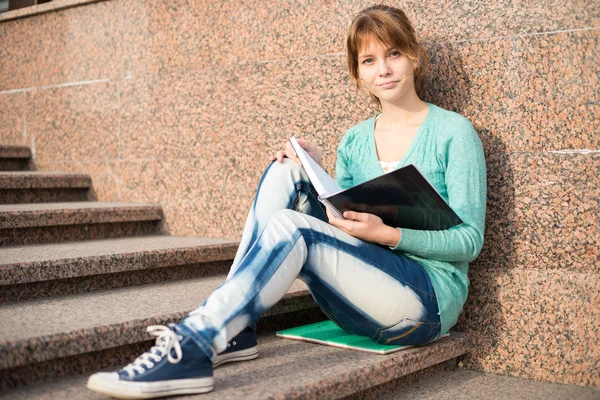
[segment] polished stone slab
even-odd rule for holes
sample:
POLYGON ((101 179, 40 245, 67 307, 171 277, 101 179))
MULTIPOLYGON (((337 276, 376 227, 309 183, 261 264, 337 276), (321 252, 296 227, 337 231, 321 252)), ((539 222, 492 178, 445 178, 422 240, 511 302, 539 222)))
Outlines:
POLYGON ((596 400, 600 398, 600 388, 583 387, 536 381, 463 369, 459 369, 455 371, 443 371, 436 375, 425 378, 416 385, 398 390, 388 395, 381 397, 380 400, 399 400, 403 399, 420 400, 453 400, 458 398, 488 400, 536 400, 540 399, 551 400, 596 400))
MULTIPOLYGON (((224 399, 327 399, 340 398, 369 389, 409 374, 449 360, 469 351, 468 337, 460 333, 453 333, 449 336, 424 346, 412 348, 388 355, 378 355, 283 339, 272 335, 258 337, 260 356, 257 360, 226 365, 215 370, 215 390, 210 393, 197 396, 182 396, 181 399, 224 399)), ((85 386, 88 374, 9 391, 4 395, 11 399, 46 399, 70 397, 80 399, 109 399, 105 396, 89 391, 85 386)))
POLYGON ((59 188, 90 188, 92 184, 90 176, 86 174, 67 173, 55 172, 29 171, 21 172, 0 172, 0 190, 19 189, 36 189, 59 188))
POLYGON ((95 223, 120 222, 125 222, 151 220, 162 220, 162 208, 158 205, 152 204, 94 202, 74 202, 72 203, 15 204, 11 205, 0 205, 0 229, 7 229, 48 226, 95 223))
POLYGON ((120 272, 169 267, 207 262, 229 260, 233 259, 238 246, 238 242, 207 238, 166 236, 153 236, 73 242, 19 246, 0 248, 0 285, 6 285, 120 272))
POLYGON ((0 144, 0 158, 31 158, 31 151, 29 147, 17 145, 12 145, 0 144))
MULTIPOLYGON (((169 282, 89 293, 66 297, 30 301, 0 305, 0 320, 4 321, 0 328, 0 368, 8 368, 100 350, 150 339, 144 329, 149 325, 162 325, 182 319, 186 314, 200 305, 216 287, 226 279, 224 274, 180 281, 169 282)), ((316 306, 305 284, 297 279, 282 301, 266 314, 271 315, 295 311, 316 306)))

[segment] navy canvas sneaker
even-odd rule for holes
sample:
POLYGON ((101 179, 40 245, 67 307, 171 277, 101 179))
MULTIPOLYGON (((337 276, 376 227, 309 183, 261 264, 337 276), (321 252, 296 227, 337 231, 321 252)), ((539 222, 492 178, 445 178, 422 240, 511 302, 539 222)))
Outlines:
POLYGON ((155 346, 139 357, 132 363, 117 372, 93 374, 89 379, 87 385, 89 389, 115 397, 127 399, 150 398, 175 395, 204 393, 210 391, 214 388, 212 363, 208 357, 190 337, 177 332, 174 327, 158 326, 149 326, 146 331, 157 337, 155 346))
POLYGON ((248 327, 247 327, 227 344, 227 349, 217 356, 213 367, 217 367, 225 363, 250 360, 257 358, 259 354, 257 345, 256 334, 254 330, 248 327))

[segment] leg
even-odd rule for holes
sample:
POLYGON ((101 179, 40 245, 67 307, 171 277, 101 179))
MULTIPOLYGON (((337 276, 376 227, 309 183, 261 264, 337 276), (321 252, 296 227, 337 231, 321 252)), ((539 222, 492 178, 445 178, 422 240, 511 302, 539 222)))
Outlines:
MULTIPOLYGON (((88 387, 115 396, 161 396, 173 394, 196 393, 212 390, 212 364, 217 354, 225 349, 227 341, 281 299, 299 274, 309 283, 313 292, 343 327, 358 333, 365 333, 377 340, 393 343, 420 328, 424 321, 440 330, 434 294, 426 274, 397 273, 397 269, 408 269, 418 265, 409 263, 408 259, 398 263, 399 257, 381 247, 360 241, 317 218, 291 210, 280 210, 271 217, 239 263, 236 270, 227 281, 213 292, 205 303, 172 329, 161 328, 156 346, 118 373, 93 375, 88 382, 88 387), (397 291, 382 299, 380 287, 376 287, 377 279, 389 280, 382 287, 397 291), (369 275, 369 290, 365 291, 361 281, 369 275), (379 271, 385 274, 367 274, 363 271, 379 271), (352 279, 346 279, 354 273, 358 275, 352 279), (390 281, 386 274, 396 278, 390 281), (389 303, 382 307, 382 300, 389 303)), ((431 339, 437 335, 435 329, 431 329, 431 339)))
POLYGON ((358 240, 342 232, 334 237, 325 235, 321 232, 314 231, 306 240, 309 247, 309 256, 300 276, 308 285, 313 297, 327 316, 346 331, 368 337, 381 344, 421 345, 437 339, 440 333, 440 320, 436 296, 428 275, 422 266, 410 258, 398 255, 380 246, 358 240))
POLYGON ((411 344, 423 344, 433 339, 439 334, 439 318, 436 299, 427 274, 419 264, 379 246, 363 242, 316 218, 289 210, 281 210, 274 215, 242 260, 235 274, 209 297, 204 304, 178 325, 178 329, 188 335, 213 359, 222 351, 228 340, 281 299, 298 275, 307 281, 316 299, 331 317, 348 331, 369 336, 380 342, 411 344))
POLYGON ((227 278, 228 279, 236 272, 242 259, 255 242, 269 220, 274 213, 283 209, 292 209, 316 217, 326 222, 327 218, 304 170, 294 162, 285 158, 283 163, 273 162, 268 166, 260 180, 254 200, 247 217, 239 247, 227 278))

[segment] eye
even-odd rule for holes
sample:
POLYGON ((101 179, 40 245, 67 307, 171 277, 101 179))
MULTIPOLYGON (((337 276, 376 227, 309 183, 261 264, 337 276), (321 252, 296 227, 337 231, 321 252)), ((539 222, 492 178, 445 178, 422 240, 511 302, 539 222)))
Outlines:
POLYGON ((373 63, 373 58, 367 58, 363 60, 362 63, 363 64, 367 65, 373 63))
POLYGON ((400 56, 401 55, 399 51, 395 50, 391 50, 393 51, 390 51, 389 56, 391 58, 395 58, 400 56))

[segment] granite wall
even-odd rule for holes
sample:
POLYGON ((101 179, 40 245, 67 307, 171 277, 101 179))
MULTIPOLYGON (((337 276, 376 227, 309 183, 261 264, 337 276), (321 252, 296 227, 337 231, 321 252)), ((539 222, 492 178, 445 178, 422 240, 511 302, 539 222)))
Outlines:
MULTIPOLYGON (((205 0, 171 1, 113 0, 12 20, 0 20, 0 143, 32 145, 38 169, 86 172, 92 175, 98 200, 159 202, 163 205, 171 234, 239 238, 246 212, 267 159, 291 134, 317 141, 325 150, 326 166, 333 167, 336 143, 347 128, 373 114, 365 94, 355 91, 345 70, 344 35, 354 13, 372 1, 291 1, 205 0)), ((471 268, 472 292, 457 328, 472 334, 476 350, 463 362, 469 368, 561 383, 600 386, 600 263, 598 222, 600 194, 600 3, 594 0, 525 2, 504 0, 496 1, 393 1, 408 12, 431 56, 432 70, 425 99, 469 117, 485 145, 489 175, 489 203, 485 249, 471 268)))

